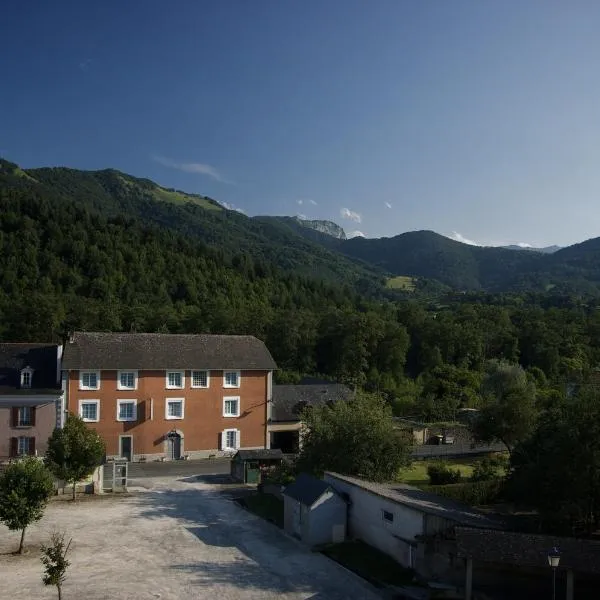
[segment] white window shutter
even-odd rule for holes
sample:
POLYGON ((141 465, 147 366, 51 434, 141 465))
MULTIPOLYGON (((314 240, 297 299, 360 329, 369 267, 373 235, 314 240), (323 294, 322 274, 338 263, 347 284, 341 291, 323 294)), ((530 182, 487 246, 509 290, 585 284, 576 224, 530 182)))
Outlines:
POLYGON ((241 435, 240 430, 236 430, 236 449, 239 449, 241 444, 240 445, 240 441, 241 435))
POLYGON ((226 449, 226 432, 222 430, 220 438, 221 437, 220 449, 223 451, 226 449))

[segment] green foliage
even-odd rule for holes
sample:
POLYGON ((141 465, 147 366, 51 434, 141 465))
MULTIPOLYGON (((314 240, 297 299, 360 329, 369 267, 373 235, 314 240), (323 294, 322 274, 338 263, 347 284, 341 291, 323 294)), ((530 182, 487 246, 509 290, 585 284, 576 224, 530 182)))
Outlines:
POLYGON ((486 481, 504 477, 508 469, 509 463, 508 459, 504 455, 498 454, 493 454, 495 455, 485 457, 480 461, 475 464, 472 476, 471 477, 471 481, 475 482, 480 481, 486 481))
POLYGON ((516 447, 511 457, 510 489, 515 500, 525 506, 536 508, 546 522, 567 524, 572 533, 595 531, 600 524, 600 394, 595 387, 585 386, 573 397, 567 399, 544 412, 533 435, 516 447))
POLYGON ((437 462, 439 463, 430 464, 427 468, 427 472, 431 485, 445 485, 458 483, 462 477, 459 469, 453 469, 443 462, 437 462))
POLYGON ((283 485, 287 485, 293 482, 296 476, 296 469, 294 465, 284 460, 282 463, 276 466, 267 472, 263 478, 263 483, 283 485))
POLYGON ((496 478, 489 480, 473 482, 465 482, 443 485, 435 485, 421 486, 424 490, 447 498, 461 503, 473 506, 491 504, 497 501, 502 497, 504 486, 504 480, 496 478))
POLYGON ((54 485, 52 476, 41 461, 33 457, 26 457, 8 465, 0 476, 0 519, 10 530, 21 530, 22 534, 19 549, 19 554, 23 552, 24 537, 26 528, 32 523, 41 519, 47 503, 54 490, 54 485))
POLYGON ((340 401, 328 406, 315 406, 306 410, 304 416, 305 425, 301 450, 297 463, 297 471, 305 471, 320 475, 327 470, 353 476, 359 476, 376 481, 384 481, 394 479, 400 468, 408 463, 410 445, 408 439, 394 428, 391 410, 384 400, 373 394, 359 394, 349 402, 340 401))
POLYGON ((65 533, 53 532, 49 545, 42 545, 41 548, 42 555, 41 560, 44 567, 44 574, 42 578, 44 585, 57 587, 58 600, 61 600, 62 592, 62 586, 66 578, 66 571, 70 564, 66 557, 72 540, 65 544, 65 533))
POLYGON ((56 478, 72 484, 73 500, 75 497, 76 483, 92 474, 95 468, 102 463, 105 455, 105 446, 104 442, 97 432, 87 427, 80 417, 69 413, 64 427, 60 429, 55 429, 48 441, 48 448, 46 454, 46 463, 56 478))

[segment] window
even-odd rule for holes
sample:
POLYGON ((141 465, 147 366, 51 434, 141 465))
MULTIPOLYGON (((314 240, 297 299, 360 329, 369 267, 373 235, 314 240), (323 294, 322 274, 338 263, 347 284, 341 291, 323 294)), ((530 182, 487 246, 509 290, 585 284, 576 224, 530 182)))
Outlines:
POLYGON ((33 371, 31 368, 27 367, 21 371, 21 388, 31 388, 32 382, 32 377, 33 371))
POLYGON ((222 450, 234 450, 240 448, 240 434, 239 430, 235 429, 227 429, 222 432, 222 450))
POLYGON ((117 421, 125 421, 123 422, 136 421, 137 419, 137 405, 136 400, 117 400, 117 421))
POLYGON ((79 414, 84 422, 99 422, 99 400, 79 400, 79 414))
POLYGON ((17 413, 16 426, 18 427, 33 426, 32 415, 32 408, 25 406, 18 408, 17 413))
POLYGON ((184 398, 166 398, 165 417, 167 420, 180 419, 184 418, 184 398))
POLYGON ((228 388, 240 388, 240 381, 241 377, 240 375, 240 371, 224 371, 223 376, 223 387, 228 388))
POLYGON ((118 383, 117 388, 120 390, 133 390, 137 389, 137 377, 138 379, 137 371, 118 371, 118 383))
POLYGON ((99 371, 80 371, 80 390, 96 390, 100 388, 100 375, 99 371))
POLYGON ((386 510, 382 510, 382 518, 385 522, 392 523, 393 523, 394 519, 394 514, 391 512, 386 510))
POLYGON ((191 378, 191 388, 209 388, 209 378, 208 371, 192 371, 191 378))
POLYGON ((184 388, 184 384, 185 378, 183 371, 167 371, 166 376, 166 385, 167 389, 180 389, 184 388))
POLYGON ((30 437, 19 437, 18 440, 17 453, 19 456, 30 455, 30 437))
POLYGON ((240 413, 240 397, 224 397, 223 402, 223 416, 228 417, 238 417, 240 413))

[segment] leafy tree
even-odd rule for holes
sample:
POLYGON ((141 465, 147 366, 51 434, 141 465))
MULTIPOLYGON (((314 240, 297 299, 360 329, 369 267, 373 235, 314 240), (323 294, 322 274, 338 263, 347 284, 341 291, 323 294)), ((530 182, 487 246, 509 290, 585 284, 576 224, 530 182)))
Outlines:
POLYGON ((80 417, 69 414, 64 427, 60 429, 55 429, 48 441, 48 448, 46 454, 46 463, 54 475, 59 479, 72 484, 72 498, 75 499, 76 483, 93 473, 94 469, 102 463, 105 453, 105 443, 96 431, 87 427, 80 417))
POLYGON ((41 519, 46 505, 54 489, 53 479, 50 473, 41 461, 33 457, 28 457, 9 464, 0 476, 0 521, 4 522, 10 530, 22 530, 18 551, 21 555, 23 551, 26 528, 32 523, 41 519))
POLYGON ((545 521, 551 524, 566 522, 573 533, 584 529, 588 534, 597 529, 600 524, 600 418, 600 392, 592 387, 585 386, 575 397, 566 399, 543 414, 533 435, 515 448, 511 458, 510 486, 516 499, 525 505, 537 508, 545 521))
POLYGON ((499 441, 504 444, 510 453, 518 442, 525 440, 533 431, 538 414, 535 386, 521 367, 501 361, 490 361, 487 366, 487 372, 483 379, 482 389, 483 405, 476 419, 472 421, 471 426, 474 437, 478 442, 489 443, 495 441, 499 441))
POLYGON ((44 566, 44 574, 42 580, 45 585, 51 585, 57 587, 58 600, 62 600, 62 586, 66 578, 66 570, 71 563, 65 558, 69 550, 72 540, 65 544, 65 533, 54 532, 51 537, 49 546, 41 545, 42 556, 41 560, 44 566))
POLYGON ((383 399, 376 395, 360 393, 349 401, 339 401, 329 405, 312 407, 305 410, 303 419, 305 424, 300 453, 297 462, 298 470, 320 474, 327 470, 353 476, 359 476, 376 481, 392 480, 401 467, 408 464, 410 442, 404 435, 395 429, 391 409, 383 399))

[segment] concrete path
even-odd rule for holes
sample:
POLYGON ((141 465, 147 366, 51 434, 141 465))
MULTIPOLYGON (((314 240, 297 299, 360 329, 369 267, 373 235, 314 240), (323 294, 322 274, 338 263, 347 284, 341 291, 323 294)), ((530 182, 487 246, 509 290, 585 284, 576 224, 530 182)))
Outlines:
POLYGON ((63 597, 91 600, 159 599, 163 600, 202 599, 236 600, 240 599, 265 600, 278 598, 285 600, 374 600, 379 597, 369 585, 320 554, 310 552, 272 525, 248 513, 222 493, 221 486, 194 478, 176 480, 172 479, 150 479, 152 489, 126 497, 107 497, 81 501, 74 504, 64 501, 52 503, 42 521, 27 534, 31 553, 23 558, 5 554, 18 545, 18 534, 0 526, 0 597, 21 600, 55 598, 55 592, 42 586, 38 547, 54 529, 65 530, 73 540, 71 565, 63 597))

